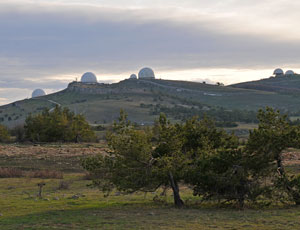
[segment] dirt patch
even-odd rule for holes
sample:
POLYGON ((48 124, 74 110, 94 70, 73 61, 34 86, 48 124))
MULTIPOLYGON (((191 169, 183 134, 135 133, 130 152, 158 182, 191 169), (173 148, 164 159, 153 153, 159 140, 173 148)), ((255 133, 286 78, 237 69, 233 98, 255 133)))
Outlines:
POLYGON ((91 146, 89 147, 75 146, 75 147, 70 145, 70 146, 67 145, 51 147, 49 146, 34 146, 26 145, 22 146, 6 145, 0 145, 0 156, 13 157, 17 157, 22 156, 40 158, 48 157, 53 156, 66 157, 70 156, 74 157, 79 156, 84 156, 101 154, 105 154, 106 150, 105 148, 91 146))
POLYGON ((92 145, 61 145, 37 145, 36 146, 30 145, 0 145, 0 167, 19 168, 23 170, 54 170, 68 172, 81 172, 84 170, 81 166, 81 160, 86 157, 101 154, 106 154, 107 149, 102 146, 92 145))

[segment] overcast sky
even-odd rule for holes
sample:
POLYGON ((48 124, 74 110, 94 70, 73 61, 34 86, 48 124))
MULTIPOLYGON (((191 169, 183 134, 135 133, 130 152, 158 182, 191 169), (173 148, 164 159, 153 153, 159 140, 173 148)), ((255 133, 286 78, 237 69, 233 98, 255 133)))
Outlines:
POLYGON ((284 0, 138 0, 27 0, 19 1, 9 0, 0 0, 0 104, 4 104, 30 96, 32 89, 43 88, 49 93, 65 88, 69 82, 79 78, 84 72, 91 71, 96 74, 100 82, 115 82, 128 77, 132 73, 136 73, 144 66, 153 67, 158 78, 213 82, 220 81, 226 84, 269 77, 275 67, 300 71, 300 32, 299 28, 300 14, 300 1, 284 0))

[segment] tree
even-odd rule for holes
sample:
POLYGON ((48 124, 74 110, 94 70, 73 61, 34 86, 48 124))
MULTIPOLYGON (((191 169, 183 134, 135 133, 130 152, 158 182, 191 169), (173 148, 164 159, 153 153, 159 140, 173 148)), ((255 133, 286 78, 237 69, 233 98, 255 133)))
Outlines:
POLYGON ((63 109, 57 105, 51 113, 47 108, 40 114, 34 116, 30 115, 26 118, 25 125, 24 124, 26 138, 32 141, 45 142, 52 142, 61 141, 72 142, 87 141, 91 141, 95 140, 95 135, 88 123, 82 115, 76 115, 67 108, 63 109))
POLYGON ((10 140, 10 137, 9 132, 6 127, 0 124, 0 142, 6 142, 10 140))
POLYGON ((251 131, 245 150, 249 159, 248 164, 252 171, 253 175, 263 175, 269 177, 273 177, 274 183, 277 188, 281 190, 285 190, 295 203, 299 205, 300 203, 300 183, 299 176, 294 177, 289 176, 286 172, 283 163, 283 151, 292 147, 299 148, 300 144, 300 127, 291 125, 286 115, 281 115, 280 112, 270 108, 266 108, 266 110, 260 110, 258 113, 259 124, 258 128, 251 131))
POLYGON ((250 199, 257 193, 259 186, 251 176, 242 150, 239 146, 239 142, 237 137, 227 133, 222 129, 217 129, 213 121, 207 118, 200 120, 196 118, 191 119, 182 124, 172 124, 162 113, 152 129, 140 130, 136 130, 127 119, 125 113, 121 111, 119 122, 114 124, 113 132, 108 135, 108 142, 111 152, 107 155, 88 158, 83 161, 83 167, 95 175, 94 184, 104 191, 108 192, 115 188, 124 192, 147 191, 154 191, 163 185, 172 188, 175 207, 181 208, 184 204, 180 196, 180 184, 183 183, 192 186, 195 195, 208 199, 216 198, 237 201, 242 208, 244 204, 245 199, 250 199))
POLYGON ((83 116, 82 115, 78 115, 73 117, 70 128, 71 136, 70 138, 72 141, 77 143, 83 141, 90 141, 95 139, 95 135, 90 126, 83 116))
POLYGON ((155 191, 162 186, 170 186, 173 191, 175 206, 179 208, 183 207, 183 202, 180 197, 179 188, 179 183, 182 178, 182 172, 183 164, 180 148, 181 143, 180 138, 177 132, 178 128, 169 122, 163 114, 152 129, 136 130, 127 119, 127 115, 121 110, 119 122, 114 124, 113 132, 107 135, 108 144, 111 150, 107 155, 88 158, 82 161, 83 167, 95 175, 94 184, 105 192, 108 192, 115 188, 121 191, 129 193, 140 191, 146 192, 155 191))
POLYGON ((10 131, 12 136, 14 136, 16 141, 18 142, 22 142, 25 141, 25 132, 24 125, 18 125, 16 126, 12 129, 10 131))
POLYGON ((189 162, 186 168, 186 172, 184 177, 185 183, 189 184, 193 187, 194 195, 200 196, 204 199, 211 199, 216 198, 220 200, 224 199, 230 201, 237 201, 242 208, 244 204, 245 199, 250 192, 249 186, 250 182, 247 171, 245 170, 242 151, 239 147, 239 142, 236 136, 228 134, 222 129, 217 129, 213 121, 206 117, 201 120, 195 118, 187 121, 183 126, 182 133, 184 141, 182 150, 189 162))
POLYGON ((181 131, 181 126, 172 124, 167 119, 165 115, 161 114, 153 129, 154 149, 153 156, 155 160, 155 166, 154 170, 158 178, 160 178, 162 183, 171 187, 173 192, 174 201, 175 207, 181 208, 184 204, 180 196, 179 182, 183 180, 183 174, 186 163, 186 159, 185 155, 181 153, 183 142, 181 131))
POLYGON ((257 201, 258 197, 273 198, 273 190, 284 191, 296 204, 300 204, 300 176, 291 176, 286 173, 282 160, 283 151, 290 147, 300 147, 300 126, 291 126, 286 117, 270 108, 258 112, 259 127, 250 132, 249 139, 243 147, 236 136, 216 127, 214 122, 206 117, 201 120, 195 118, 188 120, 182 124, 172 124, 162 113, 152 129, 136 130, 127 119, 126 114, 121 110, 119 121, 114 124, 113 131, 107 135, 108 144, 111 151, 107 155, 88 158, 82 162, 84 168, 95 175, 94 184, 107 193, 115 188, 121 191, 129 193, 137 191, 154 191, 162 186, 172 187, 175 207, 181 208, 184 204, 180 196, 180 184, 184 183, 192 188, 195 196, 199 196, 205 199, 216 199, 224 201, 236 202, 240 207, 244 206, 245 201, 257 201))
POLYGON ((225 132, 215 127, 209 119, 197 120, 191 120, 187 122, 184 127, 186 138, 184 144, 185 151, 189 154, 190 161, 185 178, 186 183, 193 185, 194 193, 207 199, 215 198, 228 200, 237 201, 241 208, 244 204, 245 200, 254 201, 260 196, 272 198, 275 190, 280 192, 285 191, 287 195, 291 197, 296 204, 300 204, 300 176, 291 176, 286 173, 283 163, 283 152, 291 147, 299 147, 300 130, 299 126, 291 126, 286 116, 270 108, 258 112, 259 127, 250 132, 249 138, 244 147, 239 146, 236 136, 226 134, 225 132))

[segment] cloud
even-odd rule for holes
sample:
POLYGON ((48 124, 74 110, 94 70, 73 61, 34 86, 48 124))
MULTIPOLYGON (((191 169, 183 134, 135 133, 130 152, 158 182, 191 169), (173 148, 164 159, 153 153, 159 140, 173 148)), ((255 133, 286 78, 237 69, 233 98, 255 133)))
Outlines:
MULTIPOLYGON (((0 87, 25 89, 30 90, 35 88, 60 89, 66 86, 69 81, 79 78, 81 73, 88 71, 94 71, 100 76, 111 76, 113 81, 123 75, 127 77, 130 72, 137 72, 142 66, 149 66, 158 71, 179 71, 189 69, 212 68, 225 68, 229 69, 248 68, 271 68, 284 65, 295 66, 300 62, 300 41, 279 35, 275 37, 273 29, 270 33, 263 33, 263 27, 257 26, 259 30, 255 31, 254 27, 258 23, 249 23, 252 15, 262 15, 263 10, 257 7, 249 1, 228 0, 224 1, 202 1, 165 1, 165 9, 160 1, 152 1, 153 5, 148 1, 144 4, 136 4, 137 1, 128 1, 128 7, 120 7, 121 0, 111 4, 106 1, 88 1, 83 5, 78 3, 83 1, 50 1, 46 4, 41 1, 14 1, 7 3, 0 0, 0 36, 0 87), (240 12, 248 12, 244 17, 240 16, 240 12), (204 10, 197 10, 202 5, 204 10), (240 22, 232 19, 241 18, 240 22)), ((268 1, 263 2, 264 7, 274 7, 271 12, 283 12, 278 8, 279 1, 268 1)), ((264 25, 270 21, 270 15, 261 18, 264 25)), ((291 18, 297 18, 296 14, 292 14, 291 18)))

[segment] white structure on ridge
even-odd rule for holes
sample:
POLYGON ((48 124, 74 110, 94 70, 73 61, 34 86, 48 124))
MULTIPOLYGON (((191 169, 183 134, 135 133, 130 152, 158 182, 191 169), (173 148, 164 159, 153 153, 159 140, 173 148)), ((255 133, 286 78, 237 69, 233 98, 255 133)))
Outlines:
POLYGON ((284 73, 282 69, 278 68, 274 70, 273 74, 277 77, 277 76, 281 76, 285 74, 284 73))
POLYGON ((294 71, 290 70, 289 70, 285 72, 285 75, 294 75, 295 74, 294 71))
POLYGON ((32 98, 38 97, 46 95, 45 91, 42 89, 35 89, 32 93, 32 98))
POLYGON ((130 79, 137 79, 137 75, 136 74, 132 74, 130 77, 130 79))
POLYGON ((91 72, 86 72, 86 73, 82 75, 81 80, 82 83, 97 83, 97 78, 95 74, 91 72))
POLYGON ((155 75, 153 70, 150 68, 144 68, 142 69, 141 69, 138 75, 138 78, 141 79, 155 79, 155 75))

